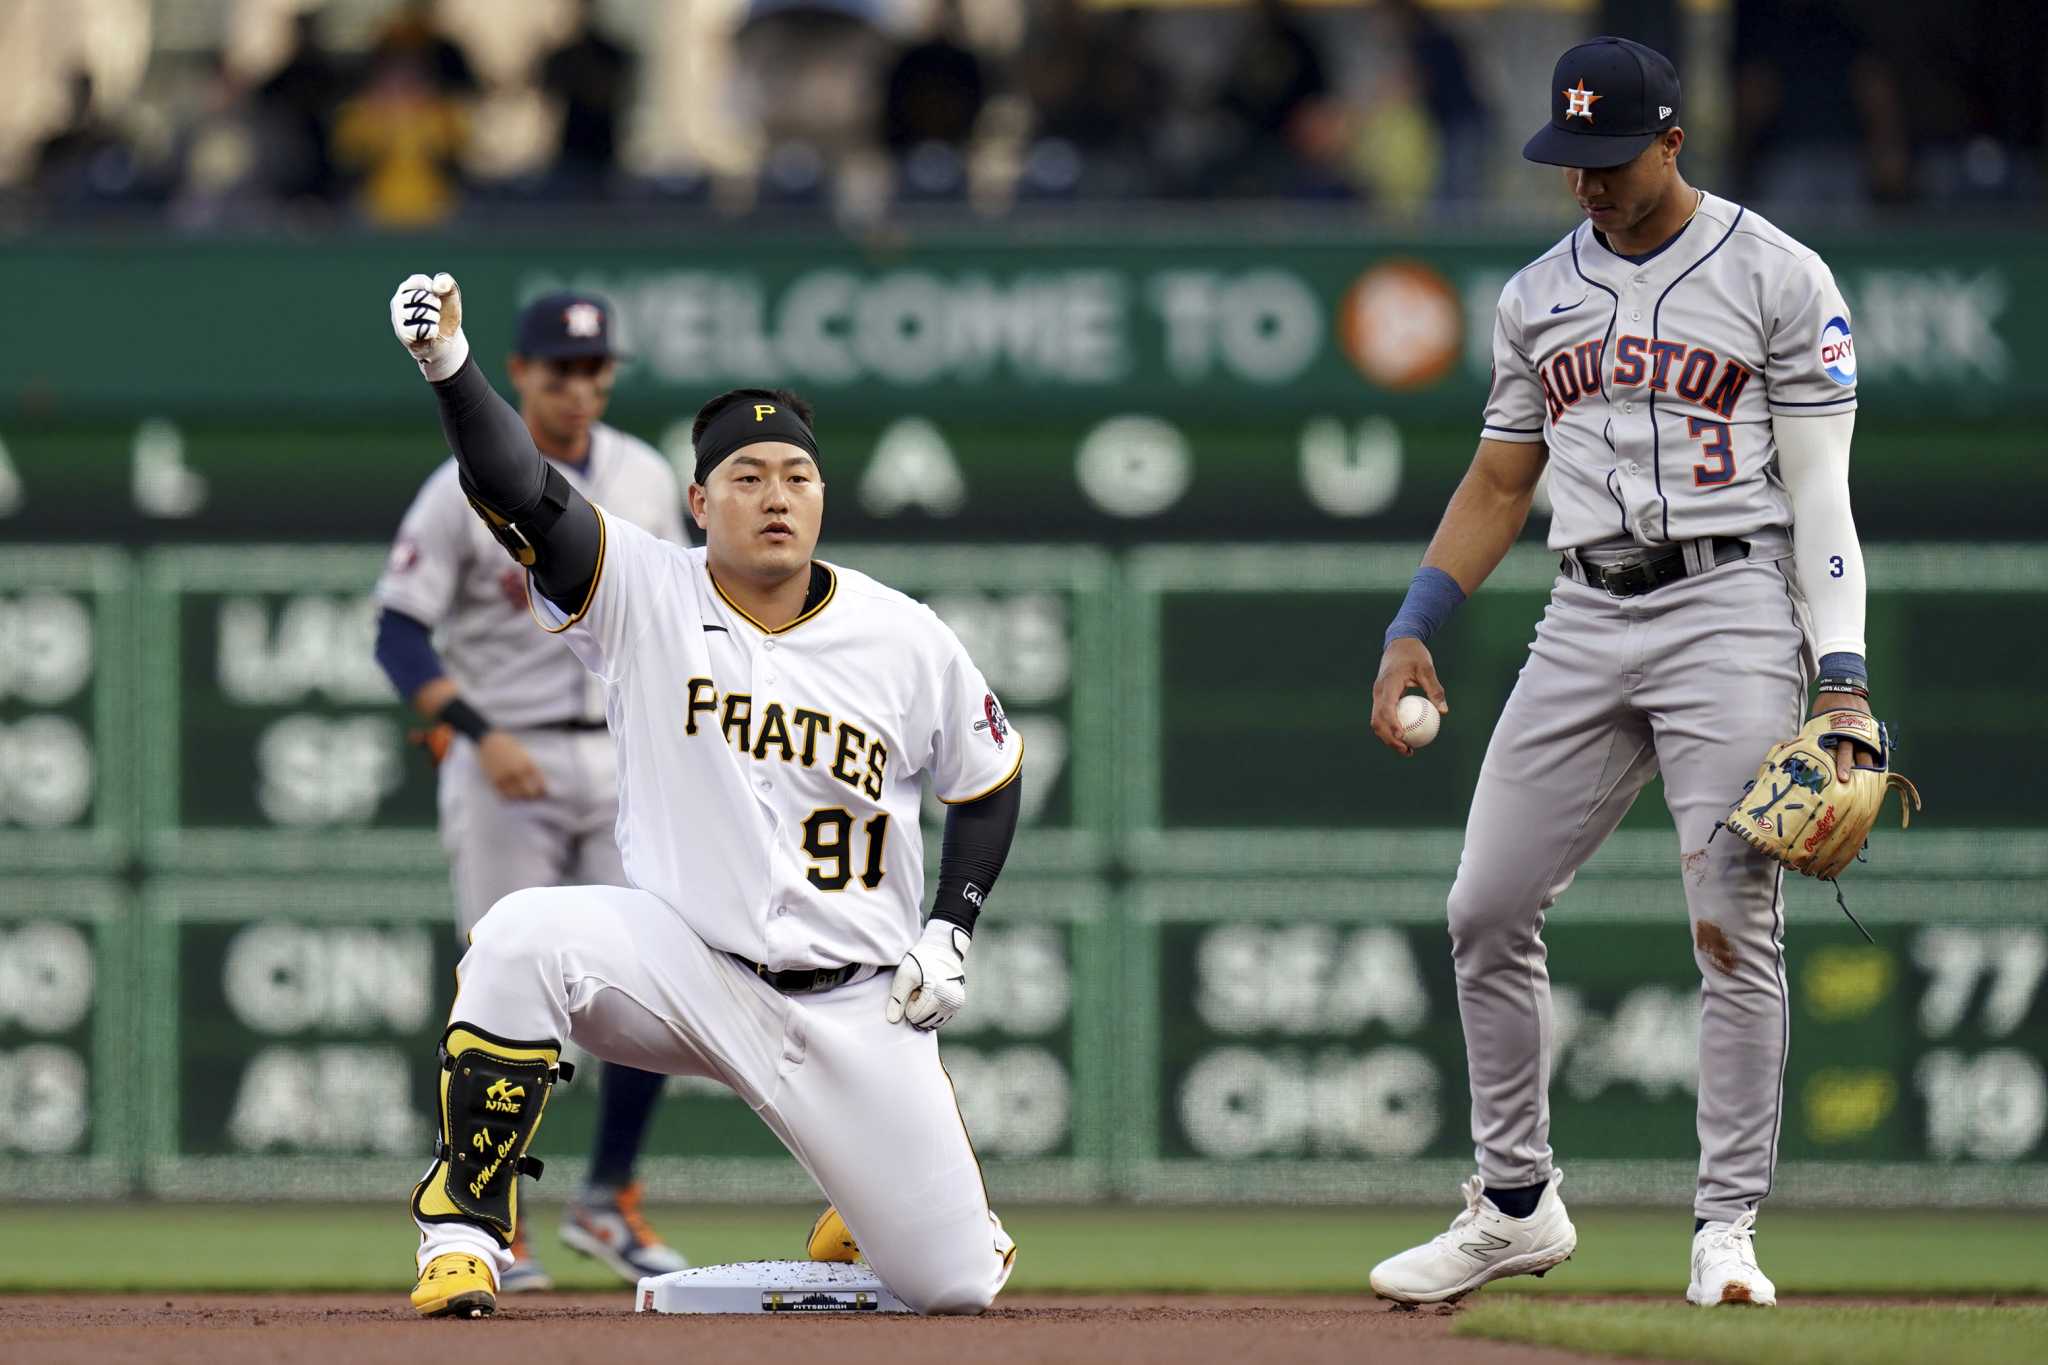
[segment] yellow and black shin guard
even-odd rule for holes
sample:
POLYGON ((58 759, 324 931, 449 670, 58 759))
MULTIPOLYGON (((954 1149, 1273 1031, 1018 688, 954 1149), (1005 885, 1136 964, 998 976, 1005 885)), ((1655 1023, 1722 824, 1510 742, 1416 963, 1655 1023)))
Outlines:
POLYGON ((502 1039, 461 1021, 450 1023, 441 1044, 440 1127, 432 1166, 410 1200, 414 1216, 424 1223, 461 1222, 487 1228, 502 1246, 510 1247, 516 1226, 518 1175, 541 1176, 543 1163, 527 1155, 554 1083, 571 1079, 574 1067, 560 1060, 561 1045, 555 1041, 527 1042, 502 1039))

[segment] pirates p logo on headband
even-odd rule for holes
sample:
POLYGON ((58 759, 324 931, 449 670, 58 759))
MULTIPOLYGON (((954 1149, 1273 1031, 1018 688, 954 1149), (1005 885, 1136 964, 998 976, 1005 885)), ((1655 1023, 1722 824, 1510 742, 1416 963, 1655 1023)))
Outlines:
POLYGON ((799 447, 817 461, 819 452, 815 437, 808 424, 789 406, 780 402, 765 399, 755 402, 737 401, 723 411, 708 425, 696 450, 695 481, 702 486, 720 463, 742 448, 755 444, 781 442, 799 447))

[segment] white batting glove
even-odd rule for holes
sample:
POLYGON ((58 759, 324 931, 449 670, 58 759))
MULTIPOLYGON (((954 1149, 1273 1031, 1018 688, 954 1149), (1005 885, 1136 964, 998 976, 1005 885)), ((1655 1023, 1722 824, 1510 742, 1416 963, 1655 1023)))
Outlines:
POLYGON ((425 378, 434 383, 455 375, 469 355, 471 349, 461 326, 461 294, 453 276, 444 272, 430 276, 416 273, 406 278, 391 300, 390 315, 394 333, 419 365, 425 378))
POLYGON ((885 1019, 892 1024, 906 1021, 919 1030, 931 1031, 942 1027, 957 1015, 966 1000, 965 958, 972 943, 968 932, 946 921, 934 919, 927 923, 920 939, 897 967, 885 1007, 885 1019))

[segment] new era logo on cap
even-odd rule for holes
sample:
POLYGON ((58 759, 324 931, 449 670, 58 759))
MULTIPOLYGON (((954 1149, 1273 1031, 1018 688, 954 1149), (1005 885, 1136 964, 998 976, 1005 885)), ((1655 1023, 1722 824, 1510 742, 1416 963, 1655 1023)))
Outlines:
POLYGON ((1659 119, 1669 118, 1673 112, 1670 106, 1659 105, 1658 114, 1659 119))

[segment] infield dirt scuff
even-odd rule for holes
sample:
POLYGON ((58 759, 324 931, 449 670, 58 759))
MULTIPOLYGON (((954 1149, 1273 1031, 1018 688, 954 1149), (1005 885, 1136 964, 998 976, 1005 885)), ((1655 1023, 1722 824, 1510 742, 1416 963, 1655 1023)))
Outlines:
POLYGON ((400 1295, 368 1297, 132 1295, 0 1297, 8 1365, 81 1365, 117 1362, 156 1365, 270 1365, 402 1365, 465 1358, 548 1361, 550 1365, 645 1365, 771 1359, 830 1359, 836 1365, 1016 1365, 1053 1361, 1180 1365, 1206 1360, 1355 1365, 1358 1360, 1418 1365, 1559 1365, 1590 1359, 1570 1353, 1450 1338, 1454 1313, 1392 1311, 1377 1299, 1349 1297, 1010 1297, 981 1318, 921 1319, 901 1315, 671 1316, 633 1313, 624 1295, 538 1295, 507 1299, 496 1317, 479 1321, 419 1320, 400 1295))

